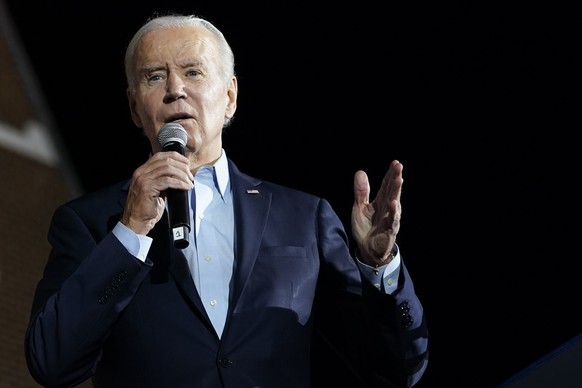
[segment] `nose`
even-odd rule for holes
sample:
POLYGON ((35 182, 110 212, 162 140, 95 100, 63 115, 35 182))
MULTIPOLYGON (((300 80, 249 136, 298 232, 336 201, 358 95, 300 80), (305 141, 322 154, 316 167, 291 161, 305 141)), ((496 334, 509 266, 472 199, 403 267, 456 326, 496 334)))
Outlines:
POLYGON ((185 85, 183 81, 180 76, 174 73, 168 75, 166 86, 166 93, 164 99, 165 102, 170 102, 181 98, 185 98, 187 95, 185 91, 185 85))

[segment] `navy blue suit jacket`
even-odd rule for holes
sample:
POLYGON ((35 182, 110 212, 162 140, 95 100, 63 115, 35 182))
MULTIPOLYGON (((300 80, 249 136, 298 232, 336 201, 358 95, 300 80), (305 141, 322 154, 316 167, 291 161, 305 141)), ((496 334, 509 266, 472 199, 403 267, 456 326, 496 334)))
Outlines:
POLYGON ((230 305, 222 340, 216 335, 195 288, 184 255, 171 245, 167 220, 164 216, 149 234, 154 240, 145 263, 131 256, 111 232, 122 214, 128 186, 126 181, 83 196, 61 206, 55 211, 48 234, 51 250, 44 274, 37 287, 25 343, 28 365, 32 375, 39 383, 49 387, 72 386, 92 376, 95 387, 213 388, 218 387, 304 388, 310 386, 314 375, 328 361, 312 355, 314 334, 335 357, 333 370, 347 372, 363 387, 409 386, 423 374, 428 357, 427 333, 422 307, 403 263, 399 289, 394 295, 385 295, 362 279, 348 248, 348 239, 341 222, 326 200, 309 194, 253 178, 242 173, 229 161, 235 220, 235 267, 230 289, 230 305))

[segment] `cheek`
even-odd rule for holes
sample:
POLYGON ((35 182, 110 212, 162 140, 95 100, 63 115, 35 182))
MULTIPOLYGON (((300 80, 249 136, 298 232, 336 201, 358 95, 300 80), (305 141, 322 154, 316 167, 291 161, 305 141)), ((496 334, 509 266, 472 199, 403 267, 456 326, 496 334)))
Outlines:
POLYGON ((150 143, 155 142, 157 143, 157 138, 156 138, 158 127, 160 126, 153 115, 151 110, 148 110, 148 108, 143 106, 138 106, 133 116, 133 120, 138 127, 142 129, 144 133, 147 137, 150 143))
POLYGON ((143 99, 139 101, 136 107, 136 112, 140 119, 144 127, 145 126, 152 125, 155 121, 155 115, 159 110, 159 104, 155 104, 151 98, 147 99, 143 99))

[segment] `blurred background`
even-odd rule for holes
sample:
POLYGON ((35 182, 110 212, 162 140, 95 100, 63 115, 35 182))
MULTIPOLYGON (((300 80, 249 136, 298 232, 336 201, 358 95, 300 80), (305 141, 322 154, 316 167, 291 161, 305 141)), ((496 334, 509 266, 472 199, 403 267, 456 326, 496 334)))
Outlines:
POLYGON ((171 1, 120 2, 114 6, 99 3, 33 2, 6 0, 1 4, 3 41, 0 101, 0 155, 5 171, 0 175, 4 217, 0 285, 1 320, 9 344, 0 355, 0 387, 35 387, 23 364, 22 339, 35 282, 40 276, 48 253, 46 230, 51 213, 59 202, 125 178, 148 157, 149 148, 139 129, 131 122, 125 92, 123 61, 125 46, 142 23, 154 13, 181 12, 203 15, 223 31, 234 51, 239 82, 238 109, 233 124, 223 136, 227 153, 244 172, 326 197, 349 227, 353 173, 360 168, 368 172, 375 193, 391 160, 398 159, 404 164, 403 214, 399 245, 425 307, 431 338, 431 361, 420 387, 495 387, 572 341, 582 330, 582 317, 578 312, 582 294, 577 267, 580 259, 580 142, 582 67, 582 12, 576 5, 410 2, 391 4, 361 2, 347 7, 294 3, 259 4, 171 1))

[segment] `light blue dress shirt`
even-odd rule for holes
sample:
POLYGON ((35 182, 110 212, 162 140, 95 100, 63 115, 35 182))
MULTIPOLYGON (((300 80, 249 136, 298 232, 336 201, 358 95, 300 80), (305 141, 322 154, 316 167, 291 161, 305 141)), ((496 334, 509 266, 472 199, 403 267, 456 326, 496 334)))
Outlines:
POLYGON ((188 261, 193 279, 207 313, 219 337, 222 333, 228 309, 230 283, 234 265, 234 217, 232 201, 232 193, 230 189, 227 160, 223 151, 221 158, 212 166, 203 166, 198 169, 194 178, 194 187, 195 195, 191 196, 192 212, 194 219, 191 225, 195 225, 195 246, 186 248, 184 252, 188 261))

